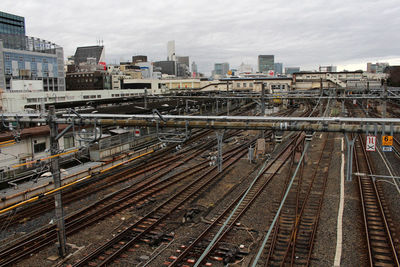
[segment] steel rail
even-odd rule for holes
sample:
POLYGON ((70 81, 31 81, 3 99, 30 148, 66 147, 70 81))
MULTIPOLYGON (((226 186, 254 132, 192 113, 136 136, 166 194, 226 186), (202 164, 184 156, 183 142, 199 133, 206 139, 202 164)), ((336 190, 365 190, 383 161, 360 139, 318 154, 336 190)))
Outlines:
POLYGON ((294 149, 299 143, 296 136, 276 157, 263 168, 254 180, 252 184, 237 196, 236 198, 203 232, 192 242, 185 249, 169 266, 177 266, 189 253, 193 252, 195 248, 208 234, 212 234, 212 230, 221 223, 223 219, 225 219, 229 212, 235 215, 225 220, 230 223, 229 224, 222 234, 216 238, 215 242, 211 242, 207 249, 203 253, 204 256, 198 260, 198 264, 200 264, 226 235, 232 228, 235 223, 245 212, 260 194, 264 188, 268 185, 271 180, 278 172, 292 153, 294 149), (278 160, 282 160, 278 164, 274 174, 270 174, 266 180, 262 181, 261 177, 263 177, 264 173, 274 165, 278 160), (236 214, 235 206, 239 207, 236 214), (290 147, 292 151, 288 151, 290 147), (247 191, 250 195, 246 195, 247 191))
MULTIPOLYGON (((99 247, 94 251, 73 265, 74 267, 83 266, 106 250, 111 248, 115 244, 122 240, 127 236, 133 236, 123 245, 102 261, 98 266, 103 266, 111 261, 133 244, 138 241, 158 225, 172 213, 187 202, 191 198, 196 195, 208 185, 217 177, 219 177, 219 173, 217 171, 217 167, 213 167, 213 168, 205 172, 198 178, 187 185, 153 210, 121 232, 109 241, 99 247), (150 221, 150 225, 138 233, 134 234, 131 232, 145 221, 152 218, 157 218, 156 221, 150 221)), ((248 143, 242 146, 242 149, 238 156, 236 154, 232 154, 229 159, 225 161, 224 165, 229 166, 241 158, 242 155, 247 152, 248 143)))
MULTIPOLYGON (((394 265, 400 266, 399 260, 388 221, 388 215, 385 213, 380 195, 375 182, 370 176, 362 177, 358 176, 358 182, 363 214, 366 237, 367 240, 368 254, 370 266, 374 266, 380 263, 388 263, 390 257, 394 265), (385 233, 385 241, 382 240, 381 236, 376 230, 376 225, 379 225, 385 233), (375 208, 380 216, 376 216, 373 210, 375 210, 375 208), (387 247, 381 246, 386 240, 387 247), (375 223, 372 228, 371 223, 375 223), (376 219, 380 217, 380 221, 376 219), (386 249, 387 254, 384 253, 386 249)), ((360 172, 360 162, 358 156, 364 158, 364 163, 366 166, 366 170, 362 170, 369 174, 373 174, 373 169, 365 149, 363 138, 359 135, 358 137, 360 142, 359 145, 354 147, 356 154, 355 161, 357 172, 360 172)))
MULTIPOLYGON (((192 171, 183 170, 163 180, 158 179, 167 174, 172 170, 182 165, 205 151, 215 144, 212 143, 206 143, 197 148, 196 152, 190 152, 190 156, 178 161, 174 164, 170 165, 160 173, 153 174, 149 179, 145 180, 138 184, 124 188, 78 212, 68 217, 66 226, 68 236, 111 214, 113 214, 142 200, 151 195, 152 195, 189 177, 200 170, 208 167, 208 161, 204 161, 194 166, 192 171), (104 204, 107 200, 114 201, 105 205, 104 204), (148 192, 139 198, 137 196, 145 192, 148 192), (183 174, 183 178, 175 179, 183 174), (88 212, 93 212, 87 216, 86 213, 88 212), (101 205, 99 210, 99 205, 101 205)), ((0 251, 0 266, 9 264, 15 262, 23 257, 32 253, 43 247, 48 245, 55 241, 55 233, 53 236, 51 231, 54 231, 54 226, 49 226, 40 232, 28 236, 20 242, 12 246, 0 251), (5 263, 3 261, 7 259, 6 255, 12 255, 12 258, 5 263)), ((225 152, 225 157, 234 151, 234 148, 225 152)), ((174 159, 164 160, 166 164, 174 159)), ((227 136, 233 135, 233 133, 227 136)))

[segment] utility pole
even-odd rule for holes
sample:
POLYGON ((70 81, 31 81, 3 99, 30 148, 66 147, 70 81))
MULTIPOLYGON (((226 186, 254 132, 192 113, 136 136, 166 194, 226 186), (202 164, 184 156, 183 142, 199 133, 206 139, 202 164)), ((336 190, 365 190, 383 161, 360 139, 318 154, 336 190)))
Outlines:
MULTIPOLYGON (((261 116, 264 117, 265 115, 265 83, 262 82, 261 85, 261 116)), ((265 130, 261 130, 261 138, 265 139, 264 131, 265 130)))
POLYGON ((384 84, 384 85, 382 93, 382 117, 385 118, 386 118, 387 104, 387 82, 385 79, 384 84))
POLYGON ((147 89, 145 86, 144 91, 144 108, 147 109, 147 92, 148 94, 147 89))
MULTIPOLYGON (((59 254, 63 259, 66 255, 66 242, 65 225, 63 208, 61 190, 60 190, 55 193, 55 216, 56 228, 58 240, 58 244, 59 254)), ((55 107, 50 105, 49 110, 48 121, 50 129, 50 143, 51 155, 55 155, 59 153, 59 146, 57 137, 58 133, 58 126, 56 122, 55 107)), ((60 168, 59 163, 59 157, 54 157, 51 161, 51 172, 53 176, 55 190, 61 186, 60 168)))

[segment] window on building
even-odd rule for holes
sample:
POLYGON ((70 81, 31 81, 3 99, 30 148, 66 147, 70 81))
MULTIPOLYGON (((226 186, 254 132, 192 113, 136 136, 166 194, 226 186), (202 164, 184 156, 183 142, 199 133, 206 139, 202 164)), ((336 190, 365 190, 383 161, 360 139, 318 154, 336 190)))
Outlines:
POLYGON ((72 135, 68 135, 70 136, 64 136, 64 149, 67 149, 75 147, 74 138, 74 136, 72 135))
POLYGON ((237 87, 240 88, 240 83, 237 83, 237 87))
POLYGON ((19 61, 23 62, 21 61, 23 61, 23 57, 21 56, 19 56, 19 61))
POLYGON ((40 153, 45 151, 46 149, 46 143, 44 142, 40 143, 35 143, 34 146, 34 153, 40 153))
POLYGON ((243 83, 243 87, 247 87, 247 83, 243 83))
POLYGON ((253 87, 253 83, 249 83, 249 87, 253 87))

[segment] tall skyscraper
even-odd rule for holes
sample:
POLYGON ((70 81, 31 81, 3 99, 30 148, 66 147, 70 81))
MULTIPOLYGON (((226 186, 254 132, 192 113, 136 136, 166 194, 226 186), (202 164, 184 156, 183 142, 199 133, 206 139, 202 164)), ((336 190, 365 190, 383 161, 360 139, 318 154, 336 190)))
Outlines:
POLYGON ((259 55, 258 58, 258 64, 259 72, 264 73, 266 73, 271 70, 274 70, 274 55, 259 55))
POLYGON ((19 16, 3 12, 0 11, 0 34, 10 34, 21 35, 25 35, 25 22, 24 17, 19 16))
POLYGON ((174 61, 176 60, 175 47, 175 41, 173 40, 169 41, 168 40, 167 47, 167 56, 168 54, 167 60, 170 61, 174 61))
POLYGON ((283 64, 281 63, 274 63, 275 76, 277 74, 283 74, 283 64))
POLYGON ((226 76, 229 70, 229 63, 225 62, 226 63, 215 63, 214 66, 214 75, 217 75, 226 76))
POLYGON ((192 74, 193 72, 196 76, 198 72, 198 68, 197 65, 193 60, 191 67, 192 74))

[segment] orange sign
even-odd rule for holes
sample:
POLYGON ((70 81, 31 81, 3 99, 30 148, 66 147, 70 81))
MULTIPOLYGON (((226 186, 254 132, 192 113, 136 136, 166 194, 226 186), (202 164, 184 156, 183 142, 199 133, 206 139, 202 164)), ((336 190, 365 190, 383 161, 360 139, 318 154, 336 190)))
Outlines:
POLYGON ((382 145, 385 146, 392 146, 393 144, 393 136, 382 136, 382 145))

